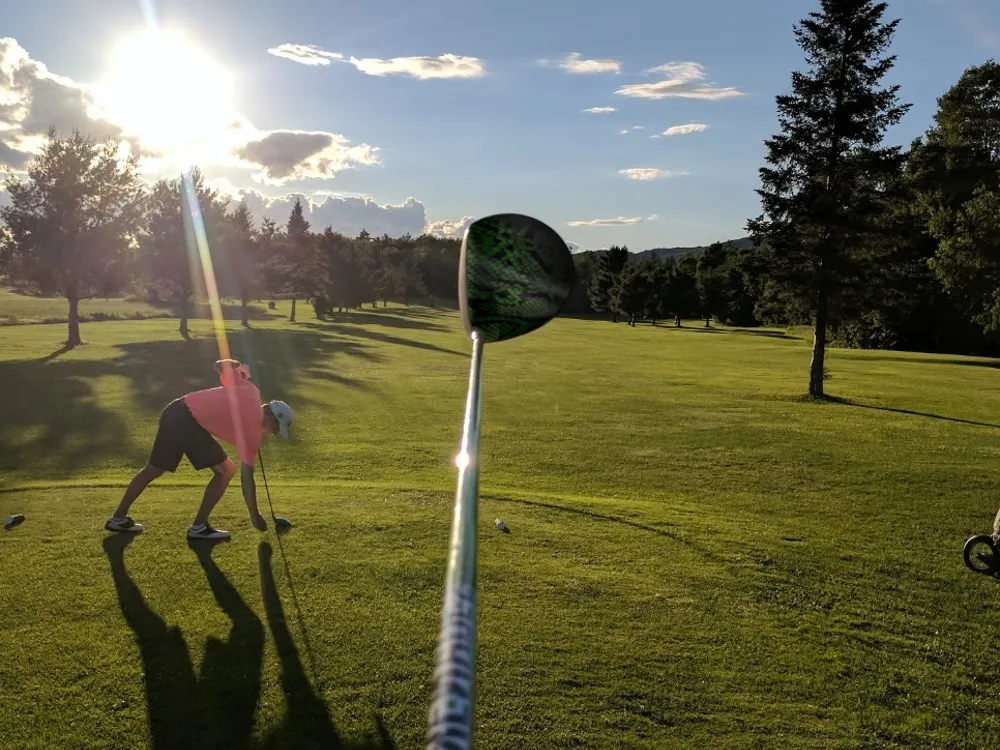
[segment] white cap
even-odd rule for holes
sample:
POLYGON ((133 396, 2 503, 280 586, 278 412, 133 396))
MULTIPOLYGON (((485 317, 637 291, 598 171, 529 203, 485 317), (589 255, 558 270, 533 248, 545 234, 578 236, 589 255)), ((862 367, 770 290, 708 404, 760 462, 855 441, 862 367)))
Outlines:
POLYGON ((274 400, 267 404, 279 424, 279 431, 280 437, 287 440, 289 436, 289 428, 292 422, 293 416, 292 410, 284 401, 274 400))

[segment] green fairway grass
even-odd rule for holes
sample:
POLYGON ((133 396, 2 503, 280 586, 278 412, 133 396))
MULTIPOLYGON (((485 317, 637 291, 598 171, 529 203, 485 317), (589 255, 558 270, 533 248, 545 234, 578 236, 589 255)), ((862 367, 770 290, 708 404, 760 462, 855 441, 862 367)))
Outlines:
MULTIPOLYGON (((965 569, 961 547, 971 534, 990 531, 997 504, 1000 404, 995 360, 830 349, 829 403, 805 401, 811 343, 807 332, 613 324, 597 320, 558 319, 535 334, 485 348, 481 470, 477 746, 483 748, 854 748, 995 746, 993 718, 1000 708, 1000 679, 992 662, 1000 629, 997 581, 965 569), (496 532, 499 517, 513 533, 496 532)), ((199 554, 184 539, 208 477, 187 465, 156 482, 131 510, 147 531, 125 548, 101 527, 147 454, 162 406, 187 391, 219 384, 211 365, 220 354, 208 320, 192 320, 193 341, 183 341, 172 319, 85 323, 83 346, 64 352, 65 324, 0 327, 0 515, 23 512, 28 520, 0 537, 0 748, 186 748, 207 737, 219 748, 421 748, 429 705, 470 351, 455 311, 399 306, 341 314, 321 322, 302 304, 298 323, 275 317, 226 326, 232 354, 248 362, 264 399, 284 398, 296 412, 290 445, 269 439, 262 450, 276 512, 296 524, 286 536, 253 531, 235 481, 211 518, 235 539, 199 554)), ((260 508, 271 518, 258 471, 260 508)))

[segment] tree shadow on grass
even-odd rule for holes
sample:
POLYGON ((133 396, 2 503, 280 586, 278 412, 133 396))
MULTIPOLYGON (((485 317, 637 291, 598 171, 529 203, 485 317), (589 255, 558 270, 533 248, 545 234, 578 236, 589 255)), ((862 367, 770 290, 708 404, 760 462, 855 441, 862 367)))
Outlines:
POLYGON ((389 335, 370 330, 357 326, 342 323, 321 321, 317 322, 301 323, 302 326, 326 331, 348 337, 361 338, 388 344, 405 346, 438 353, 467 357, 467 353, 441 347, 437 345, 389 335))
POLYGON ((95 381, 114 372, 107 361, 60 360, 43 363, 35 361, 0 361, 0 379, 6 397, 0 411, 0 473, 36 470, 38 474, 65 478, 98 459, 114 455, 141 461, 131 444, 127 423, 120 414, 101 404, 95 381))
POLYGON ((448 326, 429 321, 443 316, 437 315, 421 315, 415 312, 408 313, 398 308, 373 309, 367 310, 353 310, 342 313, 333 312, 325 318, 307 322, 317 322, 338 323, 354 325, 373 325, 405 329, 422 330, 437 332, 451 330, 448 326))
POLYGON ((518 504, 559 511, 611 522, 627 526, 664 537, 689 547, 707 557, 713 557, 712 553, 688 539, 659 527, 633 521, 617 516, 613 516, 582 508, 575 508, 547 502, 502 496, 484 495, 484 497, 494 501, 518 504))
MULTIPOLYGON (((685 326, 680 329, 693 332, 717 334, 740 335, 770 338, 782 340, 790 340, 799 341, 803 340, 801 337, 792 335, 783 331, 734 328, 707 328, 703 326, 696 327, 690 326, 685 326)), ((665 327, 675 327, 671 325, 665 327)))
POLYGON ((1000 429, 1000 424, 965 419, 905 409, 859 403, 846 398, 826 395, 819 401, 853 407, 921 417, 974 426, 1000 429))
MULTIPOLYGON (((169 402, 191 391, 220 385, 213 363, 220 357, 216 338, 204 336, 187 341, 175 339, 121 344, 115 347, 116 355, 97 360, 75 358, 0 361, 0 380, 7 398, 0 412, 0 473, 37 471, 49 478, 69 478, 85 468, 112 458, 138 466, 145 462, 149 447, 135 445, 120 404, 104 405, 98 381, 108 376, 125 378, 131 391, 132 404, 151 419, 149 430, 155 430, 155 418, 169 402)), ((230 336, 231 355, 251 364, 252 379, 261 391, 262 400, 282 399, 294 406, 311 403, 299 390, 316 378, 368 393, 375 389, 364 381, 340 375, 336 370, 343 359, 358 359, 372 364, 382 360, 374 345, 321 330, 247 329, 230 336)))
MULTIPOLYGON (((1000 360, 991 360, 929 357, 923 358, 908 356, 861 355, 852 358, 852 361, 861 363, 882 361, 897 364, 928 365, 942 365, 965 366, 992 369, 1000 369, 1000 360)), ((905 354, 912 354, 910 351, 905 354)))

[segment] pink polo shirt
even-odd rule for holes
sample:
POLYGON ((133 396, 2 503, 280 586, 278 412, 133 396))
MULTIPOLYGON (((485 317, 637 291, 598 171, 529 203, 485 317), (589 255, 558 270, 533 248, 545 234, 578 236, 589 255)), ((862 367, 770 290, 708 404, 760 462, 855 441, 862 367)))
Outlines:
POLYGON ((264 433, 262 406, 259 389, 248 380, 238 377, 222 377, 223 386, 191 392, 184 397, 185 402, 197 422, 212 435, 236 447, 238 460, 254 468, 258 449, 261 445, 264 433))

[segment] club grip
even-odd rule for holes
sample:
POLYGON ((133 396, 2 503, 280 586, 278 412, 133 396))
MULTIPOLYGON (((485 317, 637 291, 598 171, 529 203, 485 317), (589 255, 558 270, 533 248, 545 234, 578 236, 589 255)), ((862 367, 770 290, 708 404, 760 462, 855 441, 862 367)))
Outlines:
POLYGON ((475 701, 476 601, 475 589, 472 585, 450 586, 446 593, 434 673, 435 687, 429 713, 426 750, 470 750, 473 746, 473 725, 475 701))

